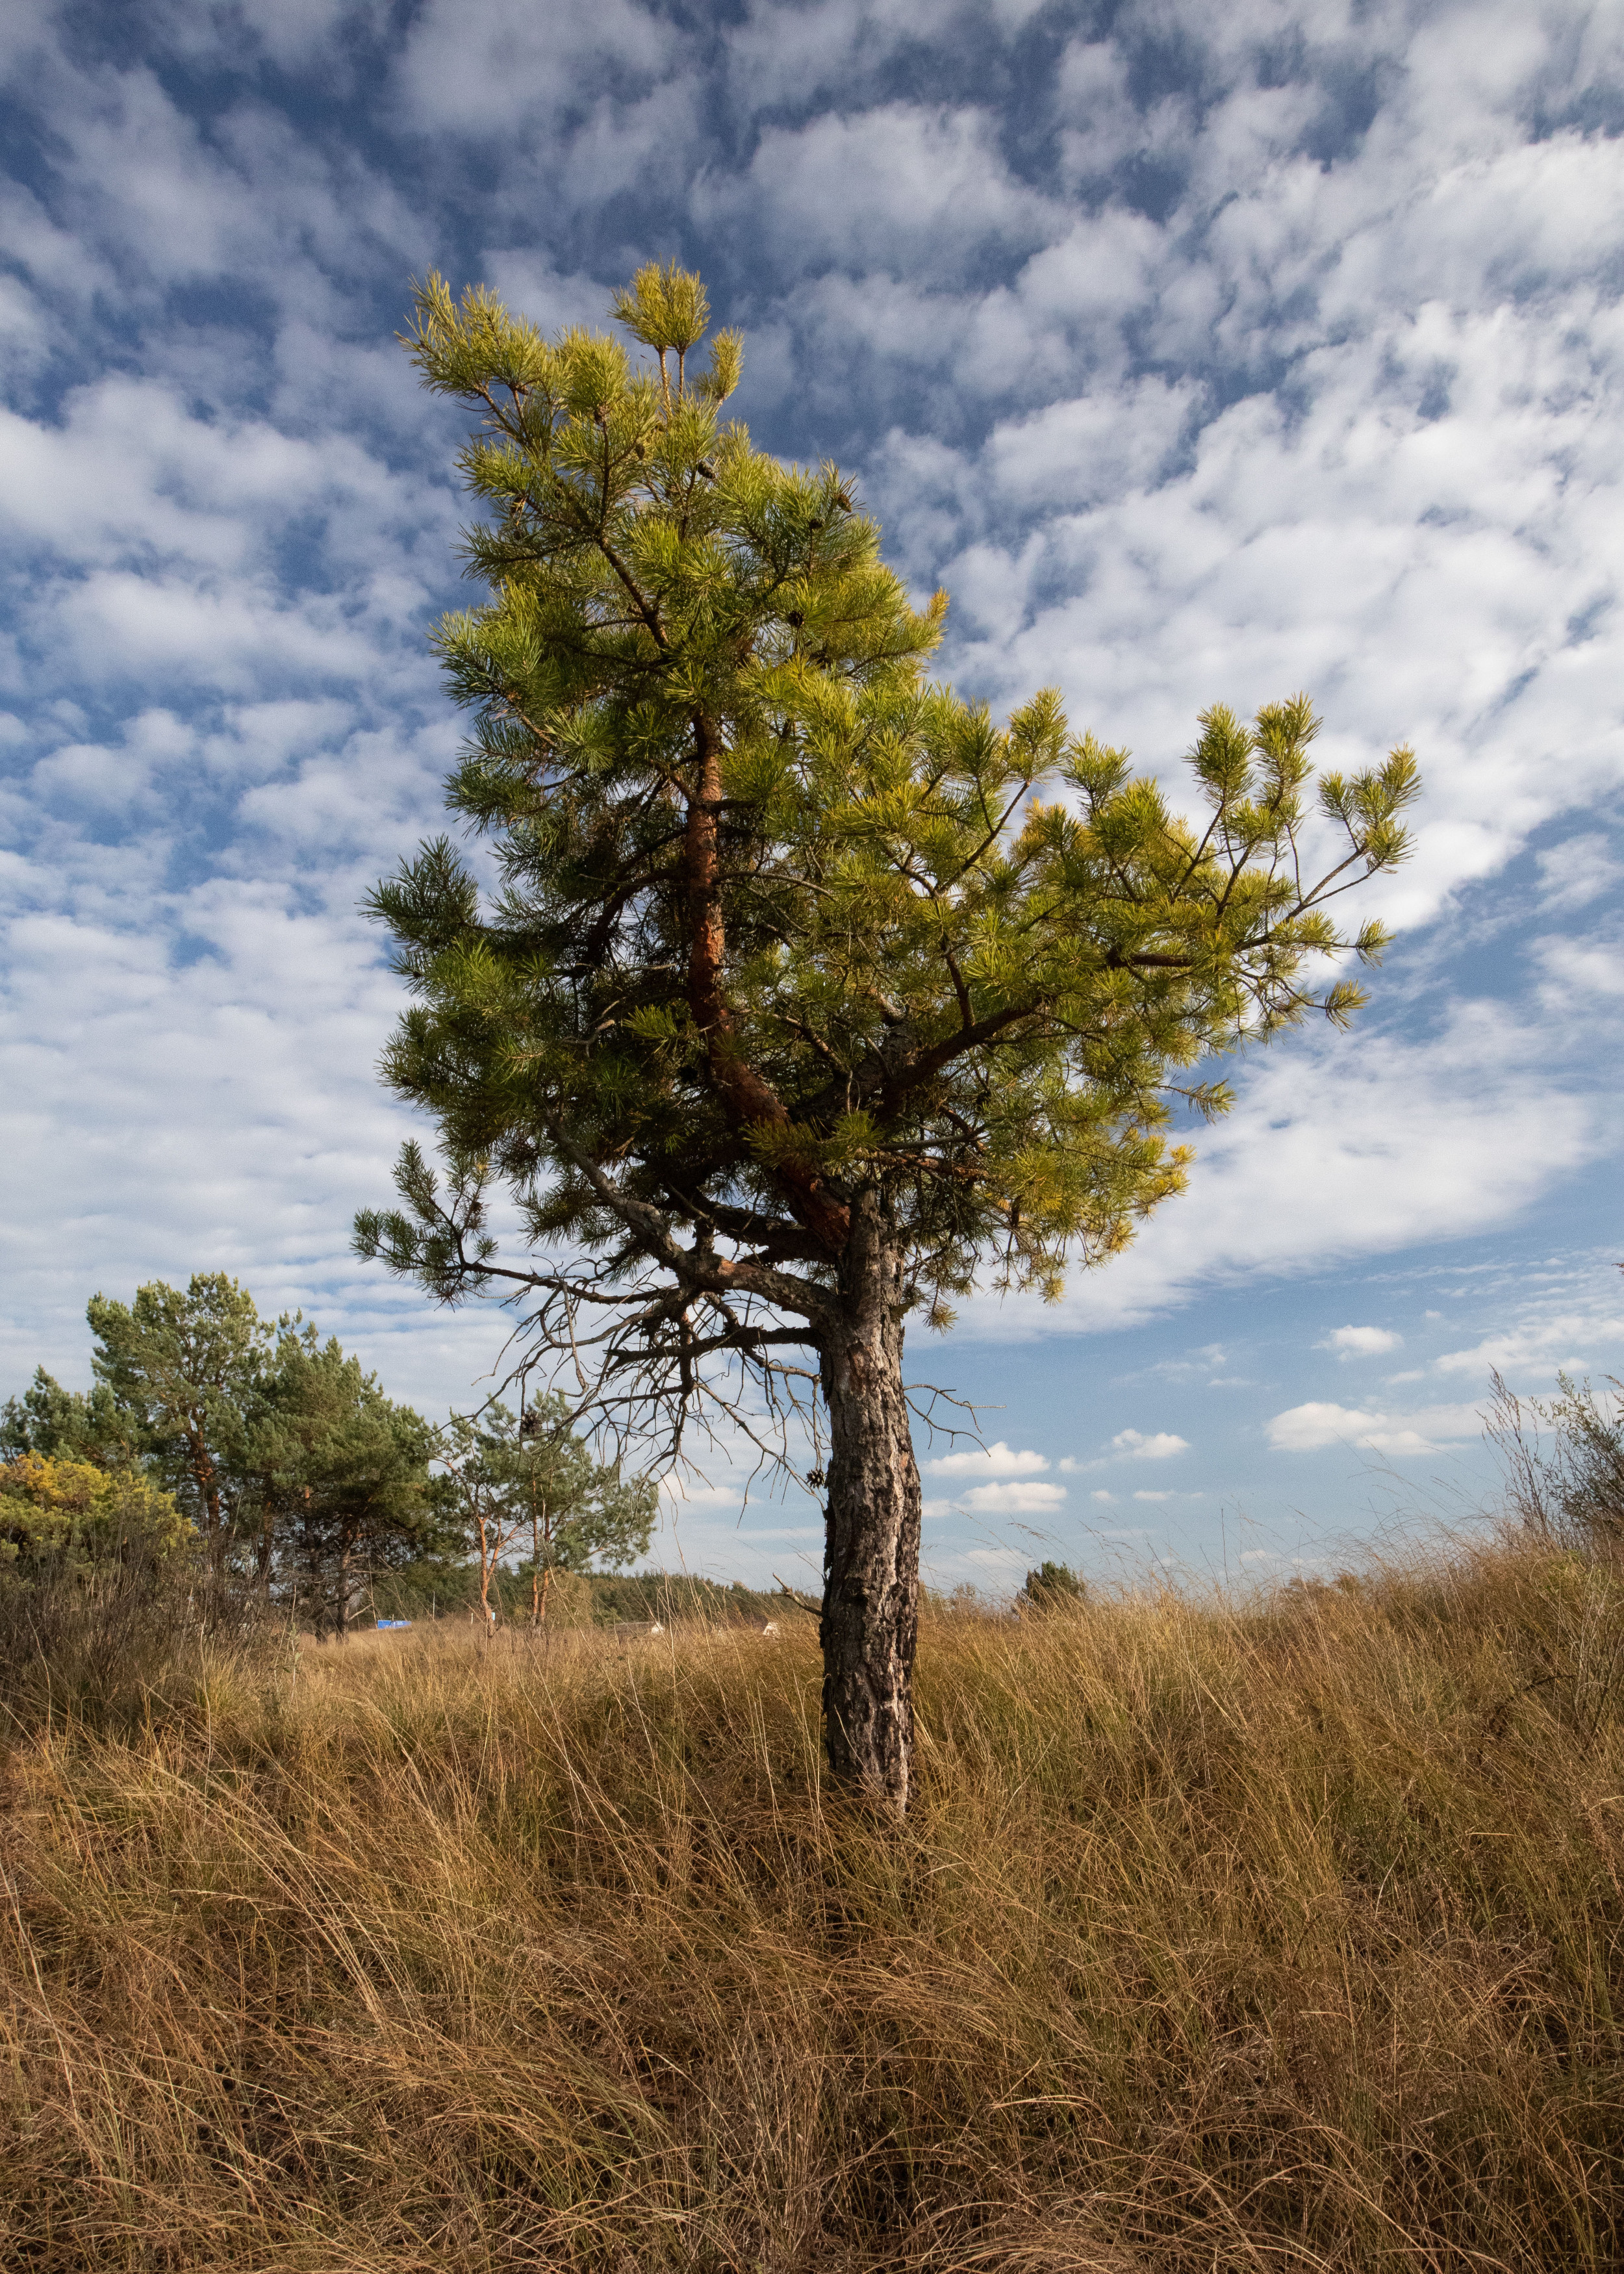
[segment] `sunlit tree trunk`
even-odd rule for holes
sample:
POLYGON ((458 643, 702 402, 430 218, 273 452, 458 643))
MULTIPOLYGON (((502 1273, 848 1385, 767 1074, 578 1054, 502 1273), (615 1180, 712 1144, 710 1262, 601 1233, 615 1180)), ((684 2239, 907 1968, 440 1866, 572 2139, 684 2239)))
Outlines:
POLYGON ((500 1547, 500 1533, 481 1506, 477 1514, 479 1560, 481 1613, 485 1633, 489 1635, 492 1623, 489 1593, 496 1557, 500 1547))
POLYGON ((551 1547, 553 1526, 551 1507, 538 1508, 532 1485, 531 1513, 532 1520, 532 1558, 531 1566, 532 1596, 531 1615, 533 1627, 538 1629, 545 1623, 548 1597, 553 1574, 553 1562, 550 1555, 544 1570, 541 1561, 543 1545, 551 1547))

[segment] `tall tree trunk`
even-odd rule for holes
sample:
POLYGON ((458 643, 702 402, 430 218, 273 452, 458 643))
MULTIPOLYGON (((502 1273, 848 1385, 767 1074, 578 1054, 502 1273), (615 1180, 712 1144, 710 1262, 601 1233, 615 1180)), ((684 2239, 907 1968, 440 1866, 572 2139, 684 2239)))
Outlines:
POLYGON ((493 1565, 493 1556, 489 1545, 486 1519, 482 1514, 477 1517, 478 1536, 480 1601, 485 1631, 488 1637, 492 1622, 489 1600, 489 1592, 493 1565))
POLYGON ((865 1191, 853 1205, 833 1323, 822 1354, 821 1377, 831 1427, 824 1585, 821 1626, 826 1733, 831 1767, 838 1780, 858 1787, 900 1817, 909 1804, 914 1766, 913 1674, 918 1621, 921 1490, 902 1381, 903 1278, 901 1258, 878 1193, 865 1191))
POLYGON ((217 1577, 223 1562, 225 1546, 225 1529, 218 1471, 195 1416, 189 1416, 186 1429, 190 1463, 203 1507, 206 1550, 211 1571, 217 1577))
POLYGON ((353 1552, 353 1537, 347 1525, 342 1530, 336 1617, 337 1632, 339 1640, 347 1640, 350 1621, 350 1602, 353 1552))
POLYGON ((551 1555, 543 1573, 541 1566, 541 1549, 545 1533, 545 1544, 551 1550, 553 1528, 553 1514, 549 1505, 545 1514, 537 1508, 534 1475, 532 1471, 531 1487, 532 1545, 532 1623, 538 1630, 545 1623, 553 1570, 551 1555))
POLYGON ((275 1494, 270 1479, 268 1474, 262 1479, 261 1530, 256 1549, 257 1578, 262 1600, 268 1604, 271 1568, 274 1550, 276 1507, 275 1494))

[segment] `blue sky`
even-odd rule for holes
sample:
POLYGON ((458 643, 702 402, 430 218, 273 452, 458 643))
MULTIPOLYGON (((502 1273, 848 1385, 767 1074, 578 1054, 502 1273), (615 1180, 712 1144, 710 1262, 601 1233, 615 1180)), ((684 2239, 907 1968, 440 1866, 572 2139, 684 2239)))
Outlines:
MULTIPOLYGON (((748 335, 740 410, 768 448, 848 467, 911 582, 952 594, 945 673, 1001 707, 1053 681, 1073 716, 1176 784, 1198 707, 1313 691, 1330 762, 1362 764, 1410 739, 1428 784, 1413 863, 1366 897, 1399 937, 1352 1035, 1302 1033, 1237 1067, 1237 1111, 1202 1139, 1192 1190, 1057 1308, 973 1303, 949 1339, 914 1337, 914 1371, 981 1402, 989 1453, 924 1443, 929 1568, 999 1587, 1039 1554, 1132 1570, 1153 1560, 1263 1576, 1481 1502, 1492 1490, 1477 1419, 1492 1366, 1535 1391, 1560 1367, 1624 1372, 1618 1071, 1624 1032, 1621 389, 1624 386, 1624 23, 1613 7, 988 0, 674 6, 622 0, 144 0, 34 5, 0 19, 7 182, 0 199, 0 503, 6 600, 0 636, 0 1111, 8 1171, 0 1385, 86 1377, 86 1297, 223 1267, 273 1309, 300 1303, 430 1412, 471 1401, 503 1338, 500 1314, 443 1314, 348 1256, 348 1230, 410 1126, 372 1073, 399 998, 356 905, 369 883, 429 830, 458 730, 425 649, 425 628, 455 599, 455 413, 417 393, 394 339, 414 272, 489 282, 544 323, 603 320, 608 292, 650 253, 701 267, 719 317, 748 335)), ((740 1504, 726 1458, 682 1507, 661 1555, 747 1577, 816 1566, 816 1511, 801 1497, 740 1504)))

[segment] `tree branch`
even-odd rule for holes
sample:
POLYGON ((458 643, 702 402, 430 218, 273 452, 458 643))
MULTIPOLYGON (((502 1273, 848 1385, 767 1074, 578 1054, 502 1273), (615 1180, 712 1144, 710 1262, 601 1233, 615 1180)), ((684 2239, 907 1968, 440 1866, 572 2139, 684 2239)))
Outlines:
POLYGON ((732 1291, 753 1294, 822 1326, 830 1308, 828 1292, 817 1284, 746 1260, 739 1262, 679 1246, 656 1209, 621 1191, 594 1161, 554 1126, 547 1127, 549 1141, 587 1181, 602 1202, 626 1224, 641 1253, 672 1273, 680 1285, 698 1294, 718 1295, 732 1291))

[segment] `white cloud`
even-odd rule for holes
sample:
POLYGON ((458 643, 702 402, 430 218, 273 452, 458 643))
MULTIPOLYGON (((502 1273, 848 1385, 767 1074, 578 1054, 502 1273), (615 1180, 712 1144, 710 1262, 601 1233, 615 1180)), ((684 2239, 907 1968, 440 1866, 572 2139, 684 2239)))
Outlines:
MULTIPOLYGON (((237 11, 269 56, 284 69, 294 69, 317 59, 325 73, 342 64, 342 34, 358 26, 375 31, 383 18, 387 0, 237 0, 237 11)), ((192 47, 207 56, 212 44, 192 10, 184 4, 168 12, 165 27, 173 46, 192 47)))
POLYGON ((1581 941, 1566 938, 1543 938, 1531 943, 1530 954, 1541 971, 1543 996, 1560 1015, 1583 1017, 1594 1007, 1624 997, 1624 942, 1598 940, 1581 941))
POLYGON ((740 1495, 740 1487, 736 1483, 720 1484, 707 1483, 691 1477, 669 1474, 661 1480, 660 1490, 663 1498, 677 1514, 687 1509, 695 1510, 736 1506, 740 1495))
POLYGON ((1160 1432, 1147 1436, 1131 1427, 1117 1433, 1111 1440, 1112 1449, 1118 1453, 1139 1459, 1157 1460, 1170 1457, 1189 1449, 1188 1442, 1182 1437, 1169 1432, 1160 1432))
POLYGON ((999 1478, 1018 1478, 1045 1472, 1050 1465, 1041 1454, 1033 1449, 1013 1449, 1000 1439, 990 1446, 971 1448, 926 1461, 921 1465, 922 1473, 933 1476, 999 1478))
POLYGON ((1560 1303, 1548 1308, 1536 1300, 1529 1303, 1518 1322, 1468 1347, 1445 1352, 1435 1362, 1438 1372, 1485 1379, 1492 1368, 1516 1382, 1534 1374, 1543 1386, 1560 1367, 1580 1371, 1590 1362, 1585 1352, 1613 1353, 1624 1340, 1624 1311, 1604 1299, 1581 1310, 1560 1303))
POLYGON ((1199 390, 1191 380, 1172 385, 1162 378, 1147 378, 1093 395, 1054 403, 1020 421, 998 425, 987 443, 986 474, 1004 500, 1048 508, 1086 506, 1157 482, 1199 400, 1199 390))
POLYGON ((260 418, 218 422, 191 415, 176 388, 120 375, 74 391, 59 425, 0 411, 0 513, 19 538, 41 539, 68 559, 104 561, 109 548, 161 561, 177 553, 218 569, 239 568, 261 540, 266 522, 343 502, 389 517, 396 502, 388 473, 348 437, 316 443, 284 433, 260 418))
POLYGON ((626 87, 645 87, 675 62, 679 34, 635 0, 593 0, 593 5, 539 9, 523 0, 430 0, 417 14, 397 65, 396 98, 416 127, 471 134, 485 144, 493 132, 535 127, 626 87))
POLYGON ((1570 836, 1559 845, 1540 851, 1537 857, 1541 900, 1547 908, 1564 911, 1584 907, 1613 888, 1624 871, 1610 837, 1596 832, 1570 836))
POLYGON ((1394 1331, 1371 1326, 1349 1325, 1334 1330, 1315 1346, 1335 1352, 1343 1358, 1379 1355, 1390 1352, 1401 1344, 1403 1337, 1394 1331))
POLYGON ((1307 1402, 1274 1416, 1266 1426, 1274 1449, 1294 1452, 1311 1451, 1335 1445, 1352 1446, 1398 1457, 1434 1452, 1440 1446, 1480 1434, 1483 1424, 1480 1409, 1471 1405, 1436 1406, 1414 1413, 1397 1416, 1345 1407, 1330 1402, 1307 1402))
POLYGON ((581 272, 561 274, 544 254, 531 248, 521 246, 488 250, 480 257, 480 273, 509 305, 551 335, 573 325, 601 330, 611 291, 623 281, 618 275, 607 283, 581 272))
POLYGON ((939 1555, 933 1560, 931 1573, 944 1579, 967 1578, 980 1585, 1010 1585, 1020 1580, 1028 1560, 1023 1551, 1013 1547, 971 1546, 949 1557, 939 1555))
POLYGON ((978 1513, 1035 1514, 1052 1512, 1064 1503, 1067 1496, 1066 1487, 1041 1482, 1008 1482, 976 1486, 963 1495, 963 1507, 978 1513))
POLYGON ((1370 1442, 1370 1434, 1385 1427, 1382 1417, 1327 1402, 1310 1402, 1275 1415, 1267 1425, 1270 1442, 1276 1450, 1313 1450, 1331 1443, 1370 1442))
POLYGON ((966 251, 990 246, 1034 248, 1058 217, 1049 201, 1013 177, 1002 158, 992 123, 985 111, 897 102, 851 115, 826 113, 795 127, 768 125, 762 133, 747 177, 730 183, 707 179, 695 199, 704 221, 742 212, 782 257, 816 262, 831 256, 847 270, 876 267, 925 277, 958 269, 966 251))

